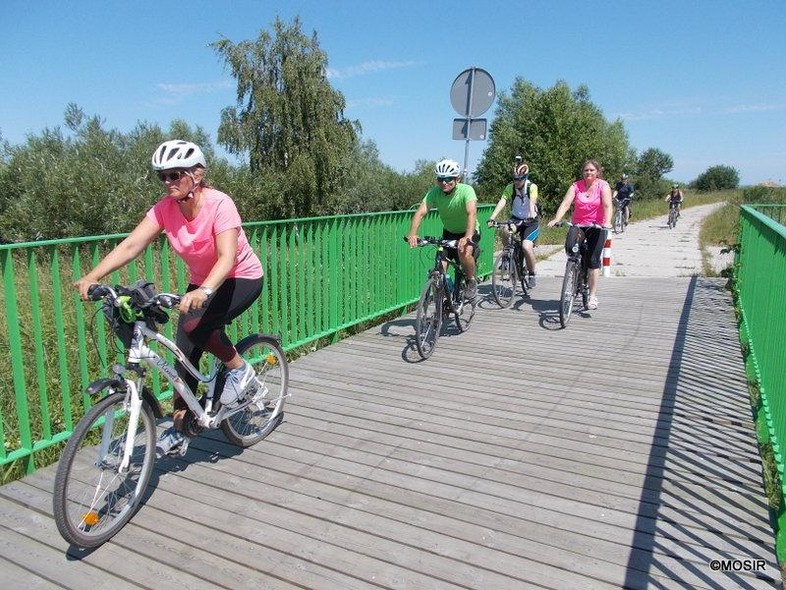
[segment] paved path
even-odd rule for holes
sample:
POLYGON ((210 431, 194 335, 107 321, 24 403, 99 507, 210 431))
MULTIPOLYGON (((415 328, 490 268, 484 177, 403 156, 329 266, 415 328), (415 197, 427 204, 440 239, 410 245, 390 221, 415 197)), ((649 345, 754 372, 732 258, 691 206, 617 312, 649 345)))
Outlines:
MULTIPOLYGON (((687 208, 684 209, 677 225, 674 229, 669 229, 666 222, 666 216, 631 223, 622 234, 612 234, 611 264, 610 277, 669 277, 703 275, 703 257, 698 238, 699 229, 705 217, 720 208, 724 202, 687 208)), ((538 262, 538 274, 545 276, 563 276, 566 257, 563 250, 560 249, 546 260, 538 262)), ((729 264, 731 260, 728 256, 720 255, 720 248, 714 248, 708 253, 712 258, 716 272, 729 264)), ((549 246, 539 246, 538 252, 548 252, 549 246)))

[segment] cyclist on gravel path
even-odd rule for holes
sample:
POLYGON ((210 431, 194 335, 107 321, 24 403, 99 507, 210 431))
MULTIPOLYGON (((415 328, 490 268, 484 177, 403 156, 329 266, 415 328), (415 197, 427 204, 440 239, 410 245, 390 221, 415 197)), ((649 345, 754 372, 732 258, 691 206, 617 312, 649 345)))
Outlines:
POLYGON ((665 200, 669 202, 669 209, 676 206, 677 212, 678 218, 680 214, 681 205, 683 201, 683 196, 682 192, 679 187, 677 183, 673 184, 670 192, 666 196, 665 200))
POLYGON ((634 187, 630 182, 627 174, 622 174, 621 179, 616 185, 612 197, 616 201, 617 205, 623 212, 624 220, 624 224, 628 225, 631 214, 631 209, 630 205, 634 194, 634 187))

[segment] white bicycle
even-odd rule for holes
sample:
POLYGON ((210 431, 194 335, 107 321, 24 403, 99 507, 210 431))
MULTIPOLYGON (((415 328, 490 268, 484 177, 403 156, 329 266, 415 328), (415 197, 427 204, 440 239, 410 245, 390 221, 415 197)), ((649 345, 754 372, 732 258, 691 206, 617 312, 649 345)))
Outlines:
MULTIPOLYGON (((283 409, 288 387, 288 366, 285 354, 277 338, 267 334, 251 334, 236 344, 237 352, 255 368, 256 375, 240 404, 230 408, 221 405, 220 397, 226 378, 226 368, 214 357, 209 375, 202 374, 176 345, 158 331, 157 324, 168 320, 166 310, 174 307, 180 302, 180 295, 154 292, 151 284, 140 281, 128 288, 93 285, 89 291, 90 300, 102 302, 104 317, 123 344, 127 359, 125 365, 114 364, 112 377, 97 380, 88 386, 87 394, 97 400, 76 426, 62 453, 54 482, 53 505, 55 522, 63 538, 75 546, 86 548, 99 546, 116 534, 132 517, 139 506, 151 476, 156 455, 157 419, 164 417, 158 401, 144 382, 149 369, 160 372, 188 405, 183 432, 191 438, 206 429, 221 428, 227 439, 238 446, 247 447, 259 442, 274 430, 283 419, 283 409), (199 398, 178 375, 173 365, 152 348, 151 344, 164 346, 199 382, 207 384, 207 392, 199 398)), ((187 445, 183 444, 177 453, 184 455, 187 445)))

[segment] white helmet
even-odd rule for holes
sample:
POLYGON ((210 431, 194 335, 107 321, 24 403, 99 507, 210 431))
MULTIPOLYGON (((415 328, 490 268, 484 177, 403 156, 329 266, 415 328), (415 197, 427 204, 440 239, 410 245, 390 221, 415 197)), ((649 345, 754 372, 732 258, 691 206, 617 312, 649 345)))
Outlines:
POLYGON ((435 167, 435 175, 442 177, 458 177, 460 174, 460 166, 455 160, 445 159, 438 162, 435 167))
POLYGON ((187 169, 200 165, 206 169, 206 161, 203 153, 199 147, 195 144, 187 141, 179 140, 170 140, 161 144, 155 151, 152 157, 152 166, 154 170, 164 170, 176 168, 182 168, 187 169))

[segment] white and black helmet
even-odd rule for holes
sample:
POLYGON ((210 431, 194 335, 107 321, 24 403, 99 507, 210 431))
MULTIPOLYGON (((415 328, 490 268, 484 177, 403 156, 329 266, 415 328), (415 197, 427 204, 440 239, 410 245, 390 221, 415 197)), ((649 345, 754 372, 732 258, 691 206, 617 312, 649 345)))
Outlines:
POLYGON ((155 151, 151 160, 153 169, 158 171, 179 168, 189 169, 199 165, 206 169, 206 162, 205 157, 201 149, 195 144, 191 142, 180 140, 170 140, 161 144, 155 151))
POLYGON ((438 162, 435 167, 435 174, 439 177, 458 177, 460 174, 460 166, 455 160, 445 159, 438 162))

